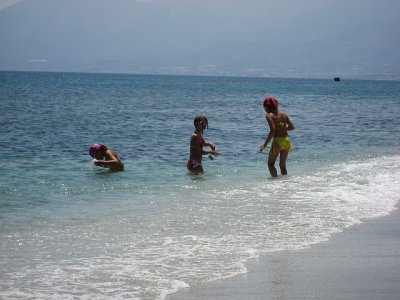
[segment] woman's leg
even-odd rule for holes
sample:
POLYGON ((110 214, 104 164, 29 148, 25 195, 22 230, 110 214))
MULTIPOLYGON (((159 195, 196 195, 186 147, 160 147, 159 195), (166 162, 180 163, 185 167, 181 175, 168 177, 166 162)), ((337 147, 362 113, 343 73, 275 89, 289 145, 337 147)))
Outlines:
POLYGON ((275 162, 279 154, 279 152, 277 151, 270 151, 268 159, 268 168, 270 173, 272 177, 277 177, 277 171, 275 167, 275 162))
POLYGON ((286 162, 287 158, 289 154, 289 152, 284 150, 281 150, 280 153, 280 162, 279 164, 282 176, 283 175, 287 175, 286 162))

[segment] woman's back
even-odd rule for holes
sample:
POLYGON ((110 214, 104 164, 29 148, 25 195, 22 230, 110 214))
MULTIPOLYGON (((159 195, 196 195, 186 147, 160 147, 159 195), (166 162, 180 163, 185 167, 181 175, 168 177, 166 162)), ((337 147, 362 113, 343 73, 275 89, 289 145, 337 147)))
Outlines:
POLYGON ((293 130, 294 128, 293 124, 291 122, 286 114, 282 112, 277 112, 279 113, 269 113, 269 116, 272 120, 274 124, 275 130, 274 138, 275 137, 284 137, 288 136, 288 130, 293 130))

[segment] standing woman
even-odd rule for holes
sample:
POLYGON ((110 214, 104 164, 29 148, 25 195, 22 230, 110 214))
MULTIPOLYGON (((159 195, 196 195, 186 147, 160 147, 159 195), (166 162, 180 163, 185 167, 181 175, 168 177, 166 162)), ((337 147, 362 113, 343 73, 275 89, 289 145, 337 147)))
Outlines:
POLYGON ((268 168, 270 173, 272 177, 277 177, 277 171, 275 167, 276 159, 280 156, 279 164, 282 175, 287 175, 286 162, 288 156, 291 151, 291 144, 290 139, 288 135, 288 130, 294 130, 294 125, 290 120, 287 114, 278 110, 278 101, 273 96, 269 96, 265 98, 263 105, 265 110, 267 114, 266 118, 270 129, 270 131, 264 143, 265 144, 260 145, 260 152, 262 152, 267 146, 269 142, 273 139, 269 154, 268 161, 268 168))

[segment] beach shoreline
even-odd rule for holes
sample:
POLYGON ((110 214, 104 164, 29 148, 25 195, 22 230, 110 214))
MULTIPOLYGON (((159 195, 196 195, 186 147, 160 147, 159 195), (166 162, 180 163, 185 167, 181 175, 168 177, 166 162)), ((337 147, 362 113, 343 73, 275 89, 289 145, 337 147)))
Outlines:
POLYGON ((247 299, 391 299, 400 299, 400 213, 399 204, 389 215, 365 220, 361 224, 355 225, 333 236, 327 241, 303 250, 278 252, 263 255, 258 258, 247 263, 248 274, 188 288, 167 296, 165 300, 200 299, 232 300, 247 299))

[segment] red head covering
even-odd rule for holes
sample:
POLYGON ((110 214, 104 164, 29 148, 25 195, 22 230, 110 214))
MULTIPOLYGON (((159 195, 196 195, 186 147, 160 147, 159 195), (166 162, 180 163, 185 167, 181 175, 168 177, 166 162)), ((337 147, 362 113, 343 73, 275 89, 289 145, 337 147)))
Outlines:
POLYGON ((275 97, 271 96, 267 96, 264 101, 263 105, 264 107, 267 106, 273 106, 277 109, 279 104, 278 100, 275 97))

